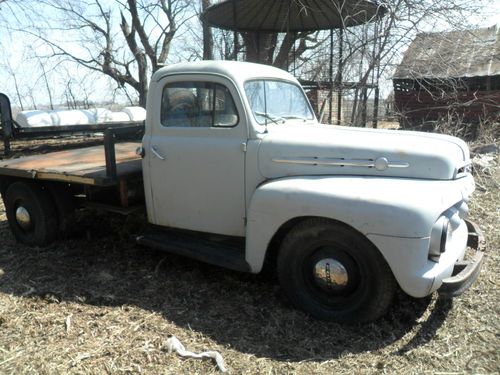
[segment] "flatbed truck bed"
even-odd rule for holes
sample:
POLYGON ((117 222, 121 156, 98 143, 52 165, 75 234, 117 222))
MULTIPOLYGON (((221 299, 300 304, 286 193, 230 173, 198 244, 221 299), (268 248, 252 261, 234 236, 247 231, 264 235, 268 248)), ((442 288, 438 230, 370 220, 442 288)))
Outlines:
POLYGON ((135 153, 141 142, 125 142, 114 144, 116 175, 109 176, 109 168, 106 161, 106 152, 102 145, 54 152, 0 161, 0 176, 6 176, 39 180, 58 181, 62 182, 96 186, 115 186, 119 180, 131 178, 141 175, 142 170, 141 157, 135 153))

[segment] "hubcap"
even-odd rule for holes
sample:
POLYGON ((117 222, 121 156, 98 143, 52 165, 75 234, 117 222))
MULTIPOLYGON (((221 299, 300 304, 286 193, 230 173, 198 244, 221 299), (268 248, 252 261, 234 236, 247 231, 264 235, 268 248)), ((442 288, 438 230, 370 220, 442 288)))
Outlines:
POLYGON ((27 209, 22 206, 19 206, 16 211, 16 220, 20 227, 26 230, 30 228, 31 224, 31 218, 29 213, 27 209))
POLYGON ((322 259, 315 264, 313 271, 314 279, 317 285, 322 289, 329 292, 335 291, 339 291, 343 289, 347 286, 348 282, 348 273, 346 269, 343 264, 336 260, 332 258, 328 258, 326 259, 322 259))

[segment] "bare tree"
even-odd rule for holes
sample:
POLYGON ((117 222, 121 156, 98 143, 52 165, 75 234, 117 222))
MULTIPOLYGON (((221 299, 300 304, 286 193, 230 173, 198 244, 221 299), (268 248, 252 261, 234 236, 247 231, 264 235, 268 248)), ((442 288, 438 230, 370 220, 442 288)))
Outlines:
POLYGON ((45 0, 33 1, 29 0, 32 23, 22 28, 14 28, 15 30, 31 34, 51 49, 50 57, 74 62, 91 70, 100 72, 110 77, 121 87, 129 86, 136 91, 139 99, 139 105, 145 106, 150 74, 167 61, 173 39, 179 28, 191 15, 186 11, 189 5, 189 0, 162 0, 158 1, 138 0, 116 0, 112 3, 101 0, 87 0, 76 2, 69 0, 45 0), (53 14, 55 18, 41 17, 45 14, 53 14), (64 33, 64 38, 58 37, 58 33, 64 33), (71 44, 67 43, 68 38, 72 40, 71 44))
MULTIPOLYGON (((77 2, 70 0, 1 0, 0 23, 15 19, 15 25, 10 25, 11 29, 30 34, 40 42, 38 48, 44 51, 45 55, 58 61, 72 62, 112 79, 118 89, 131 100, 136 93, 141 105, 145 105, 149 75, 168 60, 212 58, 234 59, 237 54, 246 60, 263 62, 289 70, 293 67, 301 78, 313 80, 327 80, 329 76, 329 32, 268 34, 242 33, 234 42, 234 34, 227 31, 209 28, 190 20, 214 1, 207 0, 194 1, 184 0, 82 0, 77 2), (173 38, 183 43, 178 55, 171 56, 173 38), (189 27, 184 35, 178 31, 189 21, 189 27), (7 12, 12 15, 8 20, 4 16, 7 12), (204 41, 208 44, 201 50, 204 41)), ((439 27, 458 28, 467 24, 467 17, 478 10, 482 4, 463 0, 386 0, 387 14, 378 22, 345 29, 342 37, 344 47, 342 56, 335 55, 333 60, 338 62, 335 74, 337 83, 342 79, 358 83, 359 89, 353 89, 350 93, 354 101, 358 101, 355 107, 363 109, 371 92, 361 89, 365 84, 377 83, 380 77, 389 74, 404 48, 418 31, 431 29, 435 24, 439 27)), ((351 122, 357 122, 361 114, 355 114, 351 122)), ((334 45, 338 45, 339 39, 337 35, 334 45)), ((343 2, 331 0, 338 4, 343 2)))
MULTIPOLYGON (((333 59, 336 64, 336 72, 335 76, 336 88, 339 92, 351 101, 352 107, 351 114, 343 119, 345 124, 365 124, 368 97, 374 95, 380 79, 391 75, 394 67, 401 57, 402 53, 413 39, 416 33, 437 28, 458 29, 470 26, 470 16, 479 12, 483 4, 462 0, 452 0, 448 1, 436 0, 387 0, 383 4, 387 9, 386 15, 378 20, 355 27, 344 28, 342 34, 336 33, 334 37, 334 54, 333 59), (339 77, 354 84, 346 86, 339 85, 338 81, 339 77), (339 55, 337 47, 341 41, 343 45, 343 54, 339 55)), ((302 68, 302 77, 312 80, 324 81, 328 79, 329 73, 328 69, 330 57, 325 49, 322 54, 318 54, 316 59, 311 60, 302 68)))
MULTIPOLYGON (((324 42, 324 38, 318 38, 318 32, 301 32, 295 33, 291 32, 281 33, 246 32, 236 33, 215 29, 213 33, 207 34, 209 28, 203 24, 203 39, 204 43, 210 43, 215 50, 215 54, 221 58, 226 59, 235 59, 238 54, 242 53, 245 61, 262 63, 272 65, 287 70, 309 52, 315 49, 324 42)), ((213 3, 213 0, 202 0, 202 10, 204 10, 213 3)))
POLYGON ((48 96, 50 109, 52 110, 54 109, 54 105, 52 91, 51 85, 50 85, 45 65, 42 61, 39 56, 35 55, 40 67, 41 73, 40 79, 42 79, 48 96))
POLYGON ((21 92, 21 88, 16 71, 13 68, 11 64, 7 61, 4 66, 4 68, 12 79, 13 84, 14 82, 14 87, 17 100, 22 111, 23 109, 24 111, 23 95, 21 92))
POLYGON ((325 41, 325 38, 320 38, 318 32, 301 32, 295 33, 289 32, 280 34, 278 33, 269 33, 243 32, 242 36, 246 61, 262 63, 272 65, 287 70, 296 62, 300 60, 308 51, 315 49, 325 41))

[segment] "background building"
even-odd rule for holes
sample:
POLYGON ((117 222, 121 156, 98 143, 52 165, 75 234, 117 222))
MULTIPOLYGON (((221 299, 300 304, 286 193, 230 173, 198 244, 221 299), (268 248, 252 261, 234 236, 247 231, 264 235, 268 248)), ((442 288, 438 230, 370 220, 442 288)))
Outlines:
POLYGON ((457 124, 477 124, 488 118, 498 118, 500 111, 500 31, 497 26, 487 28, 437 33, 426 33, 418 34, 405 53, 402 62, 397 68, 393 77, 394 95, 394 106, 400 120, 400 125, 405 128, 430 128, 439 120, 448 119, 457 124))

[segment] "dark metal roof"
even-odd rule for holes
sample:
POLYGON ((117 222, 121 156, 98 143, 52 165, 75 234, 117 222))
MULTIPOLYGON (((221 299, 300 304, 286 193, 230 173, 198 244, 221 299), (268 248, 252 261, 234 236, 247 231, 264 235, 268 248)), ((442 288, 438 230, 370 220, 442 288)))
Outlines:
POLYGON ((402 62, 397 68, 393 78, 398 79, 439 78, 455 78, 500 75, 500 29, 495 26, 487 28, 437 33, 422 33, 417 35, 405 53, 402 62))
POLYGON ((354 26, 372 21, 378 17, 382 17, 386 13, 386 8, 372 1, 363 0, 239 0, 225 0, 208 7, 202 15, 202 19, 212 26, 219 28, 237 31, 282 32, 293 31, 313 31, 354 26))

